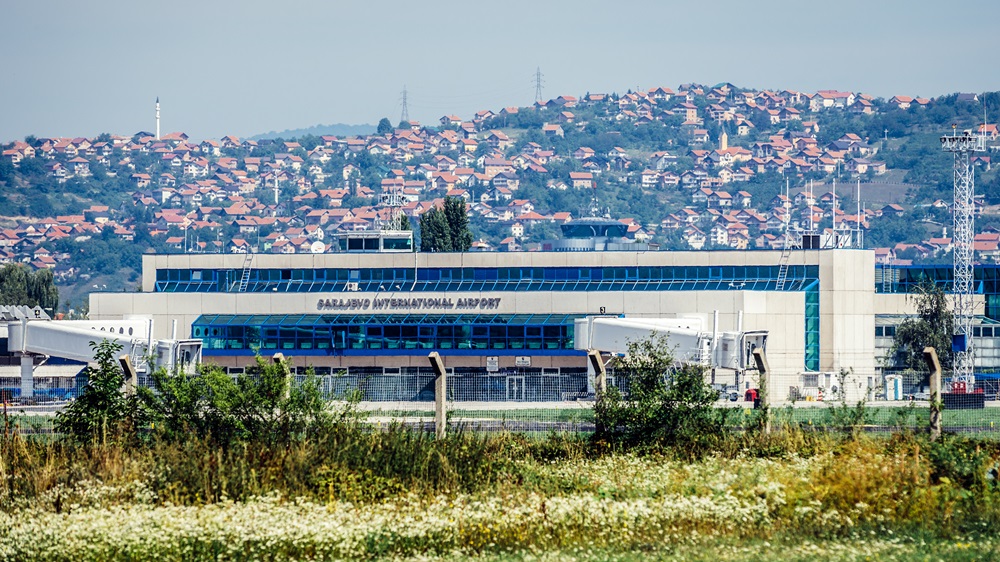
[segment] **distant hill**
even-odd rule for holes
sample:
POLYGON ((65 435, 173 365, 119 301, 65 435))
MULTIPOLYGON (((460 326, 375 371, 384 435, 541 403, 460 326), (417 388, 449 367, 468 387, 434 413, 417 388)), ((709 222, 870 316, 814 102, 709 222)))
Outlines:
POLYGON ((370 135, 375 133, 377 129, 376 125, 364 124, 352 125, 346 124, 339 123, 328 125, 317 125, 308 128, 290 129, 284 131, 278 132, 273 131, 249 137, 253 140, 280 138, 286 139, 297 138, 309 135, 322 136, 320 135, 353 136, 370 135))

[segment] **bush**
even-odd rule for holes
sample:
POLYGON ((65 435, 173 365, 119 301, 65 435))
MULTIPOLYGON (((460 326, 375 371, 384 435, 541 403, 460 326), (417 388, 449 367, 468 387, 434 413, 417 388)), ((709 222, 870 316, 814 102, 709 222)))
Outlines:
POLYGON ((270 362, 258 356, 254 365, 234 379, 215 366, 202 365, 197 376, 158 371, 152 375, 155 392, 143 392, 143 400, 154 422, 160 424, 160 435, 170 440, 183 439, 190 433, 225 444, 240 440, 283 441, 302 436, 309 428, 325 423, 329 418, 317 379, 311 375, 301 382, 294 382, 285 360, 270 362))
POLYGON ((135 436, 139 427, 146 423, 146 414, 135 396, 127 396, 123 393, 124 375, 116 358, 117 353, 122 349, 121 345, 111 340, 90 343, 95 352, 96 367, 88 367, 86 371, 88 382, 79 397, 56 416, 56 430, 79 442, 86 442, 96 439, 103 441, 110 439, 129 439, 135 436))
POLYGON ((628 353, 616 364, 616 370, 624 379, 627 395, 613 387, 599 394, 595 405, 596 439, 627 446, 648 445, 676 446, 690 453, 704 452, 722 434, 725 424, 725 410, 715 410, 713 404, 719 395, 705 382, 703 367, 692 365, 677 366, 665 338, 652 338, 628 344, 628 353))

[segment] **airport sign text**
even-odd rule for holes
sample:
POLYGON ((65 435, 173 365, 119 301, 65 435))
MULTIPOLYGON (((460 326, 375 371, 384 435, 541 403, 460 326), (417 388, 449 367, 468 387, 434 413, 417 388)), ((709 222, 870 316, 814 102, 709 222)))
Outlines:
POLYGON ((441 297, 393 297, 389 298, 338 298, 318 299, 317 310, 322 311, 350 310, 490 310, 499 308, 502 298, 463 298, 441 297))

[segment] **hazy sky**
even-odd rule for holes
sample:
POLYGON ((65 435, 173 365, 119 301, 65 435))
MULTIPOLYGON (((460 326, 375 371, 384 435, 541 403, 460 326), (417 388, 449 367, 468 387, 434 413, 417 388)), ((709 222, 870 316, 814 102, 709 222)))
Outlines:
POLYGON ((36 136, 90 136, 105 132, 125 134, 154 129, 154 99, 161 97, 163 132, 184 131, 195 140, 336 123, 375 123, 383 116, 399 121, 403 87, 407 87, 409 118, 428 123, 447 113, 469 118, 476 110, 533 103, 535 68, 542 68, 545 98, 681 84, 731 82, 739 86, 814 91, 821 88, 861 91, 888 98, 896 94, 930 97, 960 91, 1000 90, 996 69, 990 66, 1000 46, 1000 2, 993 0, 950 2, 917 0, 745 1, 483 1, 209 1, 19 2, 0 0, 0 51, 4 54, 0 85, 0 142, 36 136))

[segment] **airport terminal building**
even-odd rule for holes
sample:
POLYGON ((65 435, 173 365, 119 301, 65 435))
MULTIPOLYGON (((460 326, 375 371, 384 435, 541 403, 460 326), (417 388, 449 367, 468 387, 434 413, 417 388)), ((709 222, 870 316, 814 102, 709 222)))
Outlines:
POLYGON ((152 316, 157 337, 202 338, 204 359, 237 370, 260 355, 279 352, 321 372, 364 373, 371 376, 426 375, 428 352, 437 350, 456 374, 500 377, 515 372, 528 375, 520 399, 557 399, 586 391, 586 357, 574 347, 574 320, 588 315, 624 315, 628 317, 701 316, 710 327, 717 312, 719 331, 768 330, 767 353, 774 376, 775 398, 782 399, 794 388, 845 368, 867 376, 876 377, 876 315, 908 312, 906 295, 891 293, 900 283, 878 292, 873 251, 827 249, 778 251, 590 251, 433 253, 219 254, 144 255, 142 291, 133 293, 96 293, 91 296, 91 317, 98 320, 134 315, 152 316))

